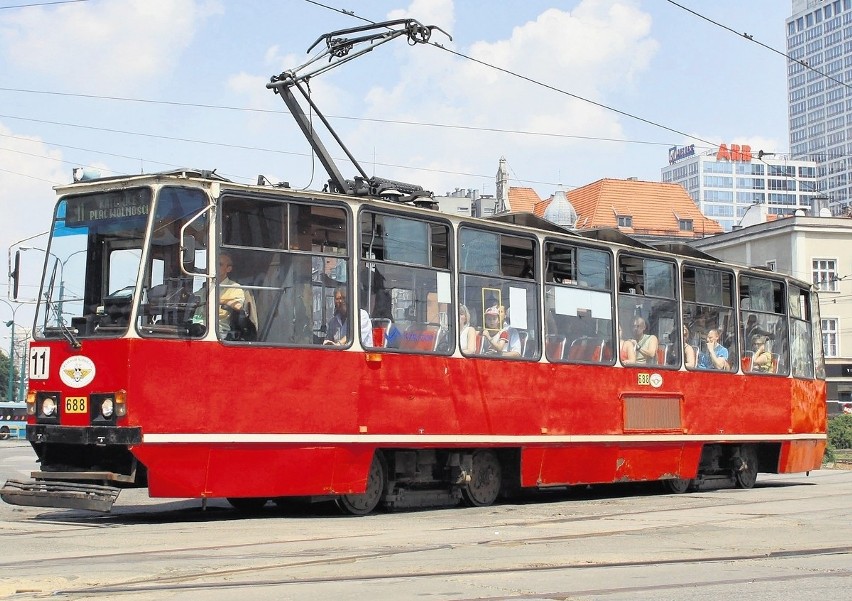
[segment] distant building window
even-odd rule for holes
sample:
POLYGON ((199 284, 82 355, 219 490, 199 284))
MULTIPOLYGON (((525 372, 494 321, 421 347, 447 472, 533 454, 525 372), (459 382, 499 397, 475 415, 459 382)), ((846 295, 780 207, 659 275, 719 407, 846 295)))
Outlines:
POLYGON ((818 290, 835 292, 838 290, 837 281, 837 275, 836 260, 830 259, 812 259, 812 271, 813 283, 818 290))
POLYGON ((823 349, 825 357, 838 357, 838 320, 834 318, 823 318, 821 322, 823 349))
POLYGON ((617 221, 618 227, 632 228, 632 216, 620 215, 617 217, 617 221))
POLYGON ((680 231, 693 231, 693 219, 679 219, 679 227, 680 231))
POLYGON ((777 271, 777 268, 776 261, 772 260, 766 262, 766 266, 769 271, 777 271))

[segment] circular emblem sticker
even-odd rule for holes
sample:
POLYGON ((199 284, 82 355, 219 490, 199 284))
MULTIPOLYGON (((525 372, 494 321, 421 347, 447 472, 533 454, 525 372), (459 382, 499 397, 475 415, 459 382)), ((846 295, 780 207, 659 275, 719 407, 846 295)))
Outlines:
POLYGON ((661 374, 657 373, 652 373, 650 377, 649 382, 652 387, 657 388, 661 387, 663 382, 663 378, 661 374))
POLYGON ((74 356, 67 359, 62 363, 59 369, 59 374, 63 383, 72 388, 81 388, 91 383, 95 375, 95 365, 93 361, 85 356, 74 356))

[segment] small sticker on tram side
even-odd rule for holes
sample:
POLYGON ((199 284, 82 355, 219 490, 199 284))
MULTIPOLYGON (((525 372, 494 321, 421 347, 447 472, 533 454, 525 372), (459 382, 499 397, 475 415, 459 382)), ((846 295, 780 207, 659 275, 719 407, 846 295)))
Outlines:
POLYGON ((95 376, 95 365, 93 361, 87 357, 82 355, 70 357, 63 362, 59 369, 60 378, 65 385, 74 388, 81 388, 91 383, 95 376))

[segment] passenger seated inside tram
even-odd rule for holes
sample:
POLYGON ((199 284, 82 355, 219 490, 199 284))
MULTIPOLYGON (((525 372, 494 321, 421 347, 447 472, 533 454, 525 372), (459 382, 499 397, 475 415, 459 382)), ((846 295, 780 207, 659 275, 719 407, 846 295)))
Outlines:
POLYGON ((717 329, 712 329, 707 332, 705 343, 701 345, 698 355, 697 362, 697 368, 704 369, 729 370, 730 366, 728 360, 729 355, 727 349, 720 344, 721 332, 717 329))
POLYGON ((626 339, 623 335, 622 327, 619 324, 618 328, 619 344, 619 357, 622 363, 626 363, 627 364, 636 362, 636 347, 635 340, 631 339, 626 339))
POLYGON ((473 353, 477 351, 476 347, 477 333, 471 322, 470 312, 464 304, 459 304, 459 330, 460 348, 462 353, 473 353))
MULTIPOLYGON (((348 292, 346 286, 340 286, 335 290, 334 301, 335 309, 334 314, 327 325, 326 334, 324 345, 344 346, 349 344, 351 327, 349 316, 349 305, 347 296, 348 292)), ((369 315, 366 310, 360 309, 360 337, 362 345, 366 348, 373 346, 373 338, 372 325, 369 315)))
POLYGON ((657 350, 659 344, 659 340, 655 335, 647 333, 647 321, 642 317, 637 315, 633 319, 633 338, 635 354, 635 360, 633 363, 641 365, 646 364, 656 364, 657 350))
POLYGON ((761 334, 757 334, 752 337, 752 346, 751 371, 765 373, 771 372, 773 367, 773 359, 771 353, 766 349, 767 337, 761 334))
POLYGON ((505 316, 505 311, 503 307, 492 306, 485 310, 485 325, 482 333, 488 347, 485 352, 505 356, 518 357, 522 356, 522 345, 520 336, 515 328, 510 327, 505 316))

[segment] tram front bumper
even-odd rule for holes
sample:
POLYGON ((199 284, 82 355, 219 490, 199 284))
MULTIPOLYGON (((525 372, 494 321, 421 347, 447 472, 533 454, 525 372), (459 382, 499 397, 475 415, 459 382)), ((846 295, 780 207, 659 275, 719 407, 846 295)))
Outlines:
POLYGON ((36 444, 52 443, 86 445, 118 445, 127 446, 142 443, 142 431, 139 427, 95 426, 80 427, 37 424, 27 424, 26 440, 36 444))
POLYGON ((121 489, 111 486, 61 481, 33 480, 26 482, 14 480, 8 480, 0 491, 0 498, 8 504, 26 506, 78 509, 103 512, 109 512, 116 500, 121 489))

